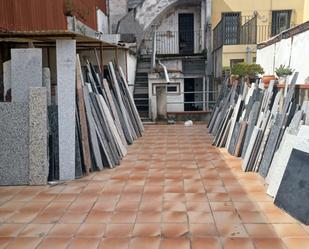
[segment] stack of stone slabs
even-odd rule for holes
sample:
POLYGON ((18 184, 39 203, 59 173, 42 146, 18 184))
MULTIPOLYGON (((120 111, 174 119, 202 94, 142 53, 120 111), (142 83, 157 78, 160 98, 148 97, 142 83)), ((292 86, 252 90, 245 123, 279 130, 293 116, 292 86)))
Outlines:
POLYGON ((47 183, 48 168, 47 151, 47 99, 46 88, 42 88, 42 53, 41 49, 12 49, 11 52, 12 103, 0 103, 0 113, 1 117, 0 122, 1 137, 0 154, 0 168, 1 172, 0 177, 0 185, 42 185, 47 183))

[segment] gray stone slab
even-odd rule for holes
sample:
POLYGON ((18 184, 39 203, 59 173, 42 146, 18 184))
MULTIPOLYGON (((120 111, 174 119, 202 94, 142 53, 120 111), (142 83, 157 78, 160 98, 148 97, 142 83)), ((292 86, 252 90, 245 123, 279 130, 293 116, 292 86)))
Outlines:
POLYGON ((259 130, 259 128, 258 127, 254 127, 253 131, 250 137, 249 141, 245 154, 244 159, 242 165, 242 169, 243 171, 247 171, 248 167, 252 152, 254 148, 255 142, 257 138, 259 130))
POLYGON ((290 124, 288 128, 287 129, 288 133, 291 134, 297 135, 301 124, 301 121, 303 117, 303 110, 298 110, 300 111, 297 111, 292 119, 290 124))
POLYGON ((28 114, 29 110, 28 105, 21 103, 0 103, 0 141, 1 139, 0 148, 0 185, 24 185, 28 184, 29 155, 29 121, 28 114))
POLYGON ((305 125, 309 125, 309 101, 304 101, 302 106, 302 110, 304 111, 305 118, 304 116, 304 123, 305 125))
POLYGON ((5 97, 7 92, 11 87, 11 60, 4 62, 3 65, 3 77, 4 93, 4 99, 5 97))
POLYGON ((259 115, 260 103, 259 101, 258 101, 254 103, 251 111, 250 114, 248 121, 248 125, 246 134, 245 138, 244 143, 242 154, 242 158, 244 158, 250 141, 251 139, 252 133, 254 129, 254 125, 255 126, 259 115))
POLYGON ((308 169, 309 153, 298 149, 293 149, 285 172, 276 197, 275 200, 275 204, 279 207, 283 209, 295 218, 300 221, 306 225, 309 225, 309 200, 308 196, 309 190, 309 171, 308 169))
POLYGON ((50 181, 59 180, 59 140, 58 113, 58 106, 54 105, 52 105, 48 107, 49 130, 49 176, 48 180, 50 181))
POLYGON ((299 131, 297 135, 299 137, 304 137, 308 136, 309 132, 309 125, 301 125, 299 131))
POLYGON ((226 148, 229 148, 230 143, 232 138, 232 136, 234 129, 235 125, 237 121, 238 114, 239 114, 242 101, 242 96, 241 94, 238 98, 237 102, 235 106, 233 114, 231 118, 231 126, 228 136, 226 144, 226 148))
POLYGON ((60 180, 71 180, 75 179, 75 111, 76 101, 75 103, 76 71, 76 40, 57 40, 56 43, 57 69, 57 83, 58 109, 59 131, 59 168, 60 180))
POLYGON ((238 139, 240 131, 241 124, 238 121, 235 125, 231 140, 228 148, 228 152, 232 155, 234 155, 236 146, 238 139))
POLYGON ((11 77, 12 83, 12 102, 27 102, 29 94, 29 87, 42 87, 42 49, 26 48, 28 49, 11 49, 11 67, 12 73, 11 77))
POLYGON ((30 88, 29 95, 29 155, 29 185, 45 185, 47 182, 49 165, 48 160, 48 143, 47 138, 48 134, 47 119, 47 102, 46 87, 41 87, 39 88, 30 88))
POLYGON ((261 163, 259 167, 259 172, 261 176, 266 177, 274 155, 275 151, 277 147, 277 143, 280 136, 280 132, 282 132, 281 122, 283 114, 278 114, 277 118, 274 124, 271 129, 266 146, 265 145, 265 150, 261 163))
POLYGON ((48 106, 51 105, 51 73, 49 68, 48 67, 44 67, 43 70, 42 74, 43 73, 42 77, 43 77, 42 81, 43 83, 43 87, 46 87, 47 95, 47 102, 48 106))

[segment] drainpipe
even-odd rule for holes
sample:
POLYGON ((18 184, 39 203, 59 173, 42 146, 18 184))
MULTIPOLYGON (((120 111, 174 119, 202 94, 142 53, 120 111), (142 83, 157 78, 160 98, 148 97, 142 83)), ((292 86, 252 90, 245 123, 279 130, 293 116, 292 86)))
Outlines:
POLYGON ((246 50, 246 62, 248 63, 252 63, 251 52, 252 52, 250 47, 247 47, 246 50))
POLYGON ((151 67, 152 71, 155 69, 156 65, 156 50, 157 46, 156 31, 156 27, 154 27, 153 40, 152 54, 151 63, 151 67))
POLYGON ((169 84, 170 82, 169 75, 168 74, 167 67, 162 63, 161 62, 159 59, 158 63, 163 69, 166 82, 169 84))

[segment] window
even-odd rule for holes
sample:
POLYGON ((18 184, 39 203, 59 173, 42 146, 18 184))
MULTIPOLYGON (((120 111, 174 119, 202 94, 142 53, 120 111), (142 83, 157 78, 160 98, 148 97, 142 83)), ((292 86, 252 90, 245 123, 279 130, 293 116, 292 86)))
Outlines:
POLYGON ((177 93, 178 92, 178 88, 177 85, 168 85, 167 88, 167 92, 173 93, 177 93))
POLYGON ((245 62, 244 61, 244 59, 231 59, 230 62, 230 68, 232 68, 237 64, 245 62))
POLYGON ((223 35, 224 33, 223 41, 225 45, 230 45, 239 44, 240 32, 240 24, 241 26, 240 19, 240 13, 238 12, 229 12, 227 13, 222 13, 223 25, 223 35))
POLYGON ((292 11, 290 10, 284 10, 280 11, 273 11, 272 14, 272 36, 274 36, 280 33, 285 30, 290 28, 291 24, 291 15, 292 11))

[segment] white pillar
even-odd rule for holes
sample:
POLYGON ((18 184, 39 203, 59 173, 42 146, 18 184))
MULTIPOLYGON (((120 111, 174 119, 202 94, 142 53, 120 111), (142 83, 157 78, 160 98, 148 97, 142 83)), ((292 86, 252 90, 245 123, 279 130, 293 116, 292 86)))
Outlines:
POLYGON ((59 134, 59 172, 60 180, 71 180, 75 178, 75 108, 76 102, 75 104, 76 64, 76 40, 56 40, 57 84, 58 110, 59 134))

